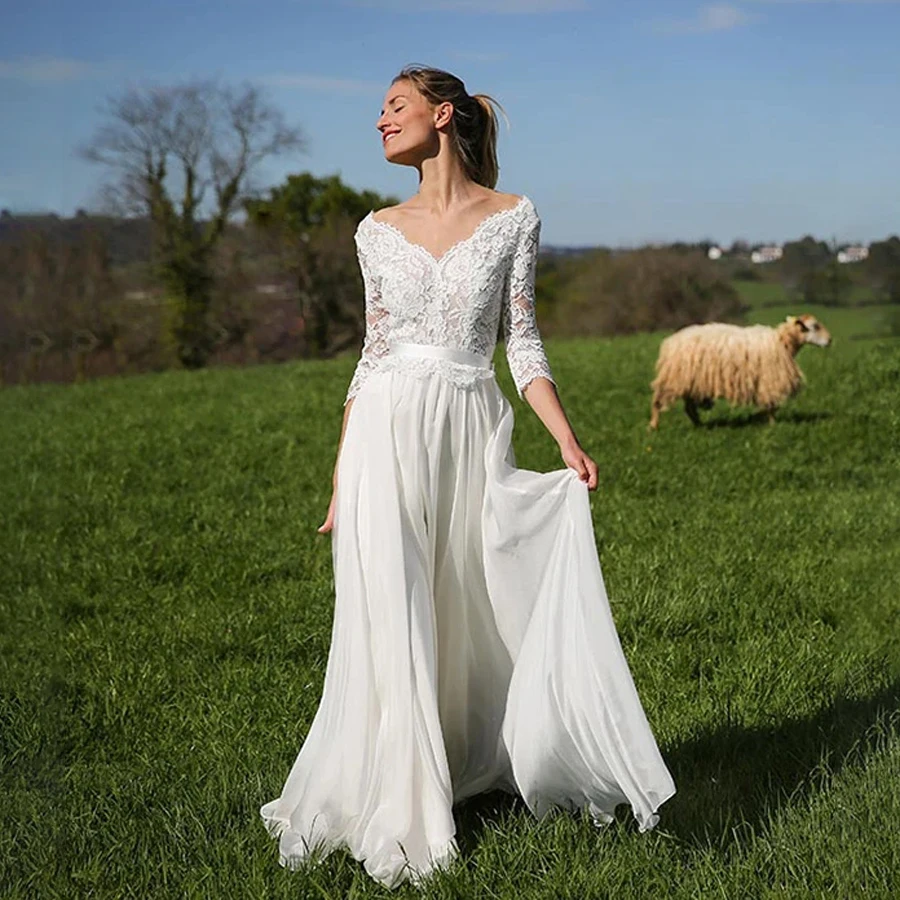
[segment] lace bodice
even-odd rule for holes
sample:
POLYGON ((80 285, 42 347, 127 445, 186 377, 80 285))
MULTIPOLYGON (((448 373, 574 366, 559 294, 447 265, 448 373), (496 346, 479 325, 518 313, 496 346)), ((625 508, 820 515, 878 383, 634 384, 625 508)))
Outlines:
POLYGON ((490 358, 494 351, 502 321, 507 359, 520 399, 526 386, 538 376, 553 380, 536 323, 534 305, 534 285, 539 243, 540 219, 530 199, 524 196, 514 206, 486 216, 469 237, 454 244, 439 258, 422 246, 409 241, 399 229, 368 214, 358 225, 355 238, 365 289, 366 331, 362 351, 344 402, 351 400, 374 371, 396 366, 419 372, 435 372, 465 388, 492 374, 491 369, 480 369, 441 359, 407 359, 390 354, 391 341, 433 345, 472 352, 490 358))

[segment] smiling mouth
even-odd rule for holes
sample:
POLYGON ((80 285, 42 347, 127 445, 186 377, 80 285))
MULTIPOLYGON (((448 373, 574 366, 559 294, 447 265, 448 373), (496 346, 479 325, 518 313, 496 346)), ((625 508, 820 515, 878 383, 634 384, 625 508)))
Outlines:
POLYGON ((383 138, 383 143, 387 143, 390 139, 394 138, 400 132, 390 132, 392 133, 385 134, 383 138))

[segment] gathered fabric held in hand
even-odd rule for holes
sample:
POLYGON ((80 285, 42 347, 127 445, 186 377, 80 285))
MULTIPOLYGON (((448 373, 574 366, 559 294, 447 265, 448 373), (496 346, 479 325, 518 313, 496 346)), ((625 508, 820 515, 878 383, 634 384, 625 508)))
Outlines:
POLYGON ((587 486, 571 468, 542 473, 516 468, 512 445, 513 411, 496 382, 491 361, 500 329, 518 395, 538 376, 553 380, 534 316, 534 281, 541 222, 531 201, 523 196, 514 206, 486 217, 471 236, 437 257, 370 213, 360 224, 355 237, 366 290, 366 337, 347 395, 353 399, 338 465, 336 506, 332 542, 336 598, 334 623, 321 703, 279 797, 260 807, 263 823, 278 842, 281 865, 298 868, 314 854, 345 848, 384 886, 419 880, 457 855, 452 805, 468 796, 498 788, 517 793, 538 817, 554 807, 587 808, 598 825, 610 822, 616 805, 629 804, 642 832, 658 823, 657 808, 676 791, 639 701, 613 622, 596 549, 587 486))

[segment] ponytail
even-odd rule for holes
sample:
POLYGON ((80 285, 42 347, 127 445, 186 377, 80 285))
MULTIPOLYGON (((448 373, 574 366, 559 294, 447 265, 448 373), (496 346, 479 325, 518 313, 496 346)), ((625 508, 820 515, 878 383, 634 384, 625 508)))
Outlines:
POLYGON ((503 110, 494 99, 484 94, 475 94, 472 98, 477 104, 480 109, 481 126, 474 142, 473 151, 474 162, 473 171, 469 172, 473 181, 490 188, 495 188, 499 177, 499 167, 497 154, 498 123, 494 105, 503 110))

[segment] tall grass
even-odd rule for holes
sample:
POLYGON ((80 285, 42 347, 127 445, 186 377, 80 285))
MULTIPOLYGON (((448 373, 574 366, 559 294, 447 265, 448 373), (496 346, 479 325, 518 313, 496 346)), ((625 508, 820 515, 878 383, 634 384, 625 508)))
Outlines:
MULTIPOLYGON (((310 872, 283 871, 256 810, 278 793, 317 706, 330 635, 332 596, 330 539, 315 533, 325 514, 342 401, 354 359, 154 375, 76 385, 7 389, 0 397, 0 891, 8 898, 303 898, 388 896, 347 855, 335 855, 310 872)), ((597 540, 620 635, 649 718, 679 787, 655 832, 638 835, 625 808, 613 828, 597 833, 586 819, 562 814, 537 823, 518 801, 491 794, 458 809, 462 859, 424 891, 425 897, 493 898, 894 896, 900 871, 900 602, 900 342, 847 340, 841 325, 831 351, 804 350, 808 387, 769 428, 744 411, 717 407, 698 430, 674 409, 651 439, 645 430, 657 336, 547 343, 563 400, 583 442, 599 463, 602 482, 592 501, 597 540)), ((515 440, 519 466, 548 470, 562 465, 554 444, 527 406, 519 404, 515 440)), ((501 387, 513 398, 512 383, 498 353, 501 387)))

